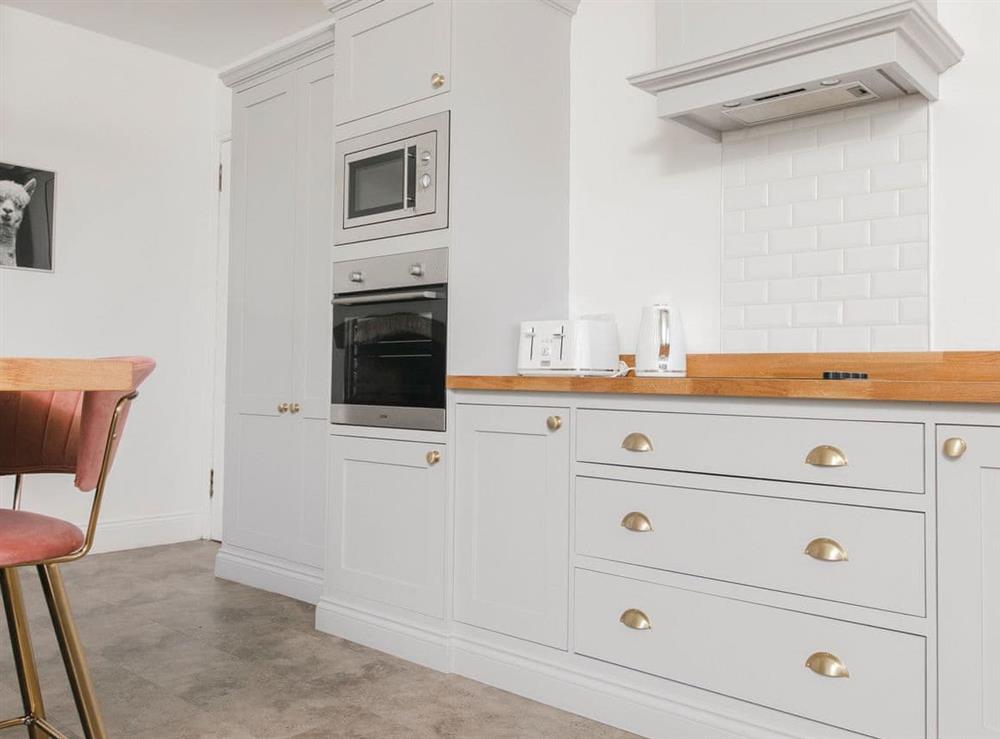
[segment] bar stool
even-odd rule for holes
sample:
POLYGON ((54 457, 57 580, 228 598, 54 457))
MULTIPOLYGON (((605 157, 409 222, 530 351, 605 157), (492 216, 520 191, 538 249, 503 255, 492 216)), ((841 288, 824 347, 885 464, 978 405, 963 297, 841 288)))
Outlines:
POLYGON ((23 725, 31 739, 66 737, 47 720, 30 639, 18 568, 36 566, 85 736, 89 739, 103 739, 107 737, 58 565, 82 558, 92 547, 107 479, 136 389, 155 368, 155 361, 144 357, 122 357, 132 363, 132 389, 128 392, 42 392, 0 393, 0 476, 15 475, 13 509, 0 509, 0 587, 25 714, 0 721, 0 730, 23 725), (19 510, 25 474, 56 473, 75 474, 75 486, 83 492, 95 491, 86 532, 62 519, 19 510))

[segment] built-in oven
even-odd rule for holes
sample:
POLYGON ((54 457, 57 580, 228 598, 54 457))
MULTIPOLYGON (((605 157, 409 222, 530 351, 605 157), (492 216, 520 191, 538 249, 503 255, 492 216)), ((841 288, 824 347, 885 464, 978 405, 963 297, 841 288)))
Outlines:
POLYGON ((447 248, 402 254, 335 263, 334 268, 331 423, 433 430, 446 430, 445 396, 447 316, 447 248))
POLYGON ((448 224, 448 196, 449 112, 444 112, 336 143, 336 173, 335 244, 343 244, 446 228, 448 224))

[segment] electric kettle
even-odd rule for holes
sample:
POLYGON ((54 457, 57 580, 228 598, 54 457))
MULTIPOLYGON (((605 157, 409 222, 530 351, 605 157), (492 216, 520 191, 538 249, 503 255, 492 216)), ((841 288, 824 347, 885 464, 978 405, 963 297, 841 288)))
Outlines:
POLYGON ((686 373, 686 348, 681 317, 677 308, 665 302, 643 307, 638 333, 635 363, 635 374, 640 377, 684 377, 686 373))

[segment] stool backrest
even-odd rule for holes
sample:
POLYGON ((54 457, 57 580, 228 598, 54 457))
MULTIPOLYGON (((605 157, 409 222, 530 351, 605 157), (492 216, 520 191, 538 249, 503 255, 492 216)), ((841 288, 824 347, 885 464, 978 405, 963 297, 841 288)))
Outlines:
MULTIPOLYGON (((75 484, 81 491, 93 491, 98 484, 108 443, 108 432, 116 406, 122 398, 134 392, 155 368, 155 361, 146 357, 113 357, 132 362, 132 387, 130 391, 82 391, 0 393, 0 475, 43 473, 75 473, 75 484)), ((125 403, 119 419, 116 437, 111 443, 108 459, 109 467, 120 441, 130 404, 125 403)))

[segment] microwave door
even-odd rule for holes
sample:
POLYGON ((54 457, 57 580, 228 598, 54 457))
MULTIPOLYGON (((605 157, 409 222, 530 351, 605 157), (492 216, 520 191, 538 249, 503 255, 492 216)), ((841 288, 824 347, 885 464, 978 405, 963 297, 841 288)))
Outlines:
POLYGON ((417 154, 417 147, 406 142, 395 143, 345 156, 344 222, 345 227, 361 226, 415 215, 417 172, 415 161, 417 154))

